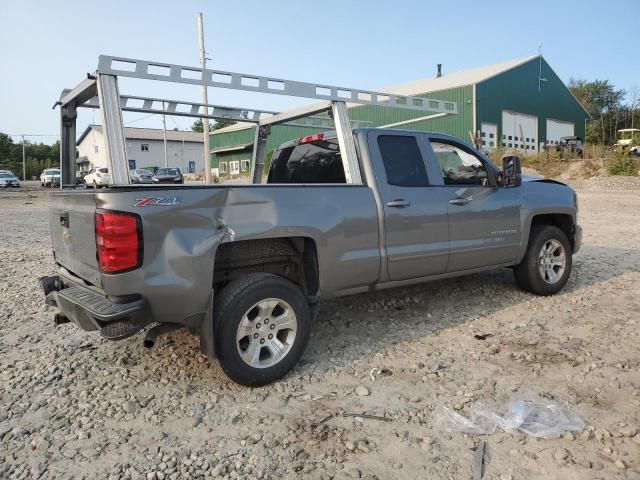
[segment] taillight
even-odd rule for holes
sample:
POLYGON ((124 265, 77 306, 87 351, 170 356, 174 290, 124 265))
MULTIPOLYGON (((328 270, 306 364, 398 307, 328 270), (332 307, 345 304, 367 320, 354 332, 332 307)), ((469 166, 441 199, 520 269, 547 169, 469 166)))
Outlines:
POLYGON ((96 176, 99 177, 101 177, 101 173, 100 172, 96 172, 96 176))
POLYGON ((322 140, 324 138, 324 134, 322 133, 318 133, 320 134, 311 135, 303 137, 301 137, 298 141, 298 145, 300 145, 313 142, 322 140))
POLYGON ((95 230, 98 262, 101 271, 105 273, 116 273, 138 268, 142 263, 143 247, 140 220, 138 216, 132 213, 104 211, 98 210, 95 215, 95 230))

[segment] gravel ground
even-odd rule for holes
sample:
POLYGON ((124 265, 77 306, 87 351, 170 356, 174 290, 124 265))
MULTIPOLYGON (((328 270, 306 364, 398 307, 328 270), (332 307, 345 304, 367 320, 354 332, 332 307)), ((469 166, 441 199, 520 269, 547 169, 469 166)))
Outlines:
POLYGON ((142 335, 113 344, 68 324, 54 328, 51 308, 45 306, 36 278, 54 272, 46 217, 47 197, 37 186, 0 194, 0 478, 66 478, 161 479, 194 478, 274 478, 471 479, 476 446, 481 438, 487 441, 485 479, 640 479, 640 193, 593 187, 580 192, 581 221, 586 231, 568 287, 558 296, 541 298, 518 291, 508 270, 324 303, 303 361, 294 372, 276 384, 258 389, 243 388, 231 383, 217 366, 198 353, 198 340, 181 331, 162 338, 153 350, 142 349, 142 335), (433 412, 445 405, 466 414, 475 400, 499 401, 524 388, 565 403, 585 418, 587 429, 552 440, 535 440, 522 434, 501 432, 479 438, 437 429, 433 412), (373 381, 369 374, 373 367, 382 371, 373 381), (355 415, 365 413, 390 420, 355 415))

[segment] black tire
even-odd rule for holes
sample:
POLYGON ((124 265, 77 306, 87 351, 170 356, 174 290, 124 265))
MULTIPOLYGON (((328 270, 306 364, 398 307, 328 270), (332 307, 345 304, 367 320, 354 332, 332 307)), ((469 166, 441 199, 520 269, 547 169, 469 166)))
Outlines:
POLYGON ((264 273, 252 273, 232 281, 216 295, 213 309, 214 341, 216 354, 225 373, 234 381, 242 385, 254 387, 268 384, 281 378, 293 369, 303 354, 309 339, 311 324, 311 316, 310 309, 304 294, 298 286, 286 279, 275 275, 264 273), (241 321, 254 305, 269 298, 281 299, 289 305, 295 314, 297 322, 295 337, 283 358, 273 365, 263 368, 256 368, 245 362, 241 356, 236 338, 241 321))
POLYGON ((549 225, 536 225, 532 227, 529 238, 529 242, 525 256, 521 263, 514 268, 514 273, 517 284, 523 290, 539 295, 544 296, 553 295, 562 289, 565 285, 570 275, 572 267, 572 257, 573 251, 570 243, 565 233, 557 227, 549 225), (561 244, 565 253, 565 264, 564 271, 556 281, 552 283, 547 282, 540 271, 539 265, 540 259, 540 253, 543 246, 554 239, 561 244))

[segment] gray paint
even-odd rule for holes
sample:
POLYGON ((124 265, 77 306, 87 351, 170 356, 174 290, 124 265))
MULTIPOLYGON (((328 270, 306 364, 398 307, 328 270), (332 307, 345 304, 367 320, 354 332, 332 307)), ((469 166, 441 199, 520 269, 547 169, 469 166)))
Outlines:
MULTIPOLYGON (((147 299, 154 321, 199 324, 210 306, 216 250, 223 242, 286 237, 307 237, 316 244, 319 269, 319 298, 326 298, 414 283, 519 263, 525 253, 532 218, 537 214, 558 213, 570 215, 576 225, 575 192, 564 184, 528 181, 515 188, 492 186, 463 188, 444 185, 428 138, 459 142, 450 136, 363 128, 356 133, 364 185, 258 185, 163 187, 135 186, 110 188, 104 191, 64 191, 52 194, 50 213, 51 232, 57 263, 102 289, 110 296, 138 294, 147 299), (134 212, 141 216, 144 236, 144 260, 141 269, 115 275, 100 274, 97 267, 92 213, 95 208, 134 212), (376 138, 381 134, 417 135, 433 186, 427 187, 392 187, 386 184, 376 138), (134 207, 136 199, 154 195, 180 197, 180 206, 134 207), (411 200, 412 208, 392 209, 385 204, 396 197, 411 200), (473 199, 465 206, 451 205, 449 200, 472 194, 473 199), (65 228, 60 222, 60 212, 69 212, 70 228, 65 228), (67 245, 63 240, 65 233, 69 236, 67 245)), ((477 152, 490 169, 490 180, 494 182, 499 169, 477 152)))

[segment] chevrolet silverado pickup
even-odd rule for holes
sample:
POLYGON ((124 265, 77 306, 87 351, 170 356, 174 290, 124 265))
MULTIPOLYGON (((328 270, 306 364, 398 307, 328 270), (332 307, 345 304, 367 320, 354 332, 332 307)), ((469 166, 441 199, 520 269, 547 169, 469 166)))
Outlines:
POLYGON ((150 346, 157 335, 183 326, 200 338, 201 351, 212 359, 217 358, 229 377, 242 385, 259 386, 276 380, 291 370, 302 356, 320 300, 511 266, 518 287, 538 295, 551 295, 563 288, 571 272, 572 256, 581 247, 577 194, 565 184, 544 178, 522 178, 518 157, 506 157, 501 169, 475 149, 448 135, 391 129, 367 128, 353 131, 363 183, 346 184, 338 140, 330 133, 312 135, 280 145, 273 153, 265 183, 191 186, 116 185, 100 190, 63 189, 50 195, 49 218, 57 275, 41 279, 47 303, 57 308, 56 323, 72 322, 84 330, 96 330, 109 339, 126 338, 154 324, 144 342, 150 346))

